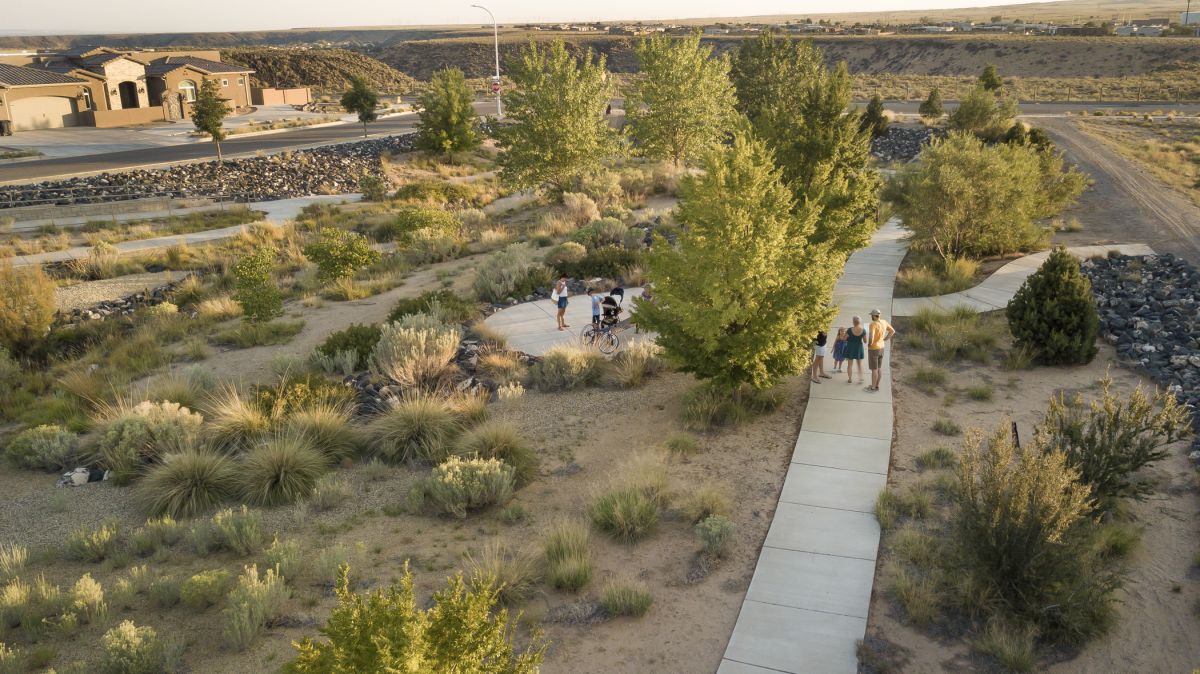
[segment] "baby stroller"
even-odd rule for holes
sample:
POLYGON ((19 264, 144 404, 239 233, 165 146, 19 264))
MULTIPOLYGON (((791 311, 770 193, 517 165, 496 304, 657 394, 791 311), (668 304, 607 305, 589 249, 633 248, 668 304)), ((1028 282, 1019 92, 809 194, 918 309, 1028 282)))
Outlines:
POLYGON ((619 321, 619 316, 621 311, 620 302, 617 298, 610 294, 602 300, 601 305, 602 311, 601 324, 609 328, 615 326, 619 321))
POLYGON ((601 302, 601 319, 599 324, 590 324, 585 327, 581 335, 581 341, 584 347, 596 346, 605 355, 614 353, 620 347, 620 340, 613 330, 619 322, 624 292, 622 288, 614 288, 601 302))

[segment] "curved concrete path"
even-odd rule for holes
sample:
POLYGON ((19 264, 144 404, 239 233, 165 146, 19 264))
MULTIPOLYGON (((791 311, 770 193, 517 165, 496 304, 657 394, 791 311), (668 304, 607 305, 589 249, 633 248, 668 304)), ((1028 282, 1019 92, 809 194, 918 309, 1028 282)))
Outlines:
MULTIPOLYGON (((880 392, 870 394, 859 384, 848 385, 839 375, 810 386, 810 397, 779 501, 742 608, 718 671, 722 674, 741 674, 779 672, 815 674, 854 673, 858 668, 856 645, 865 635, 880 533, 872 508, 878 494, 886 486, 893 425, 890 367, 885 367, 880 392)), ((891 317, 894 278, 908 246, 898 222, 892 219, 875 234, 869 247, 852 254, 833 293, 840 310, 833 326, 848 326, 853 315, 865 317, 877 307, 887 320, 891 317)))
MULTIPOLYGON (((979 312, 987 312, 1005 308, 1026 279, 1039 268, 1049 255, 1049 250, 1022 257, 1003 266, 975 287, 955 293, 932 297, 914 298, 898 298, 893 301, 893 313, 898 316, 911 316, 926 308, 948 310, 961 306, 969 307, 979 312)), ((1117 244, 1113 245, 1098 245, 1066 248, 1068 252, 1081 259, 1085 259, 1098 255, 1105 255, 1114 250, 1129 256, 1153 255, 1153 248, 1144 244, 1117 244)))
MULTIPOLYGON (((556 329, 557 306, 548 299, 541 299, 501 309, 485 319, 485 324, 495 329, 507 338, 510 347, 531 355, 540 356, 550 347, 562 344, 578 344, 581 330, 591 322, 591 307, 586 295, 569 296, 566 320, 571 327, 563 332, 556 329)), ((626 288, 622 315, 623 323, 633 311, 633 298, 641 295, 642 287, 626 288)), ((634 339, 647 339, 651 337, 645 333, 636 336, 632 327, 620 329, 618 333, 623 346, 634 339)))

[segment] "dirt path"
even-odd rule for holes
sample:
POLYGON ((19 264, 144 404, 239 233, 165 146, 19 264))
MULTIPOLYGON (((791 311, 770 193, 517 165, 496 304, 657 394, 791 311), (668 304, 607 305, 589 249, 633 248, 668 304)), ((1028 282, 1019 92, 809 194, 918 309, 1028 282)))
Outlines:
POLYGON ((1082 245, 1101 242, 1138 241, 1150 244, 1156 251, 1173 253, 1200 265, 1200 208, 1099 141, 1086 135, 1069 119, 1040 118, 1036 123, 1049 133, 1056 144, 1093 179, 1094 183, 1069 214, 1078 217, 1084 226, 1084 231, 1076 233, 1060 233, 1055 240, 1068 245, 1082 245))

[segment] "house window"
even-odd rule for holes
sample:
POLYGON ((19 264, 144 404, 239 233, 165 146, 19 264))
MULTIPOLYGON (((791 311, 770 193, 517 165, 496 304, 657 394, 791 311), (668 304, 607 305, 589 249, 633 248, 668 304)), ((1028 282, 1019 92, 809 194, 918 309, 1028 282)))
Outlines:
POLYGON ((222 87, 226 87, 229 86, 229 80, 227 79, 222 79, 221 82, 222 87))
POLYGON ((245 79, 241 77, 239 77, 237 81, 238 86, 243 86, 245 83, 245 79))
POLYGON ((85 87, 82 91, 82 96, 85 109, 90 110, 94 109, 90 90, 85 87))
POLYGON ((179 89, 187 102, 195 102, 197 97, 197 92, 196 83, 191 80, 184 80, 179 85, 179 89))

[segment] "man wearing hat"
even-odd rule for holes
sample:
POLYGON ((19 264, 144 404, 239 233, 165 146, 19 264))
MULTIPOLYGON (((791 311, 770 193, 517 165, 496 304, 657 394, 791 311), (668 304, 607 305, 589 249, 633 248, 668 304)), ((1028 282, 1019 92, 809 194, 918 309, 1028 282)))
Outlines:
POLYGON ((871 321, 869 325, 868 348, 868 366, 871 372, 871 385, 864 390, 878 392, 881 379, 885 344, 895 333, 894 328, 886 321, 881 318, 881 312, 877 309, 873 309, 870 313, 871 321))

